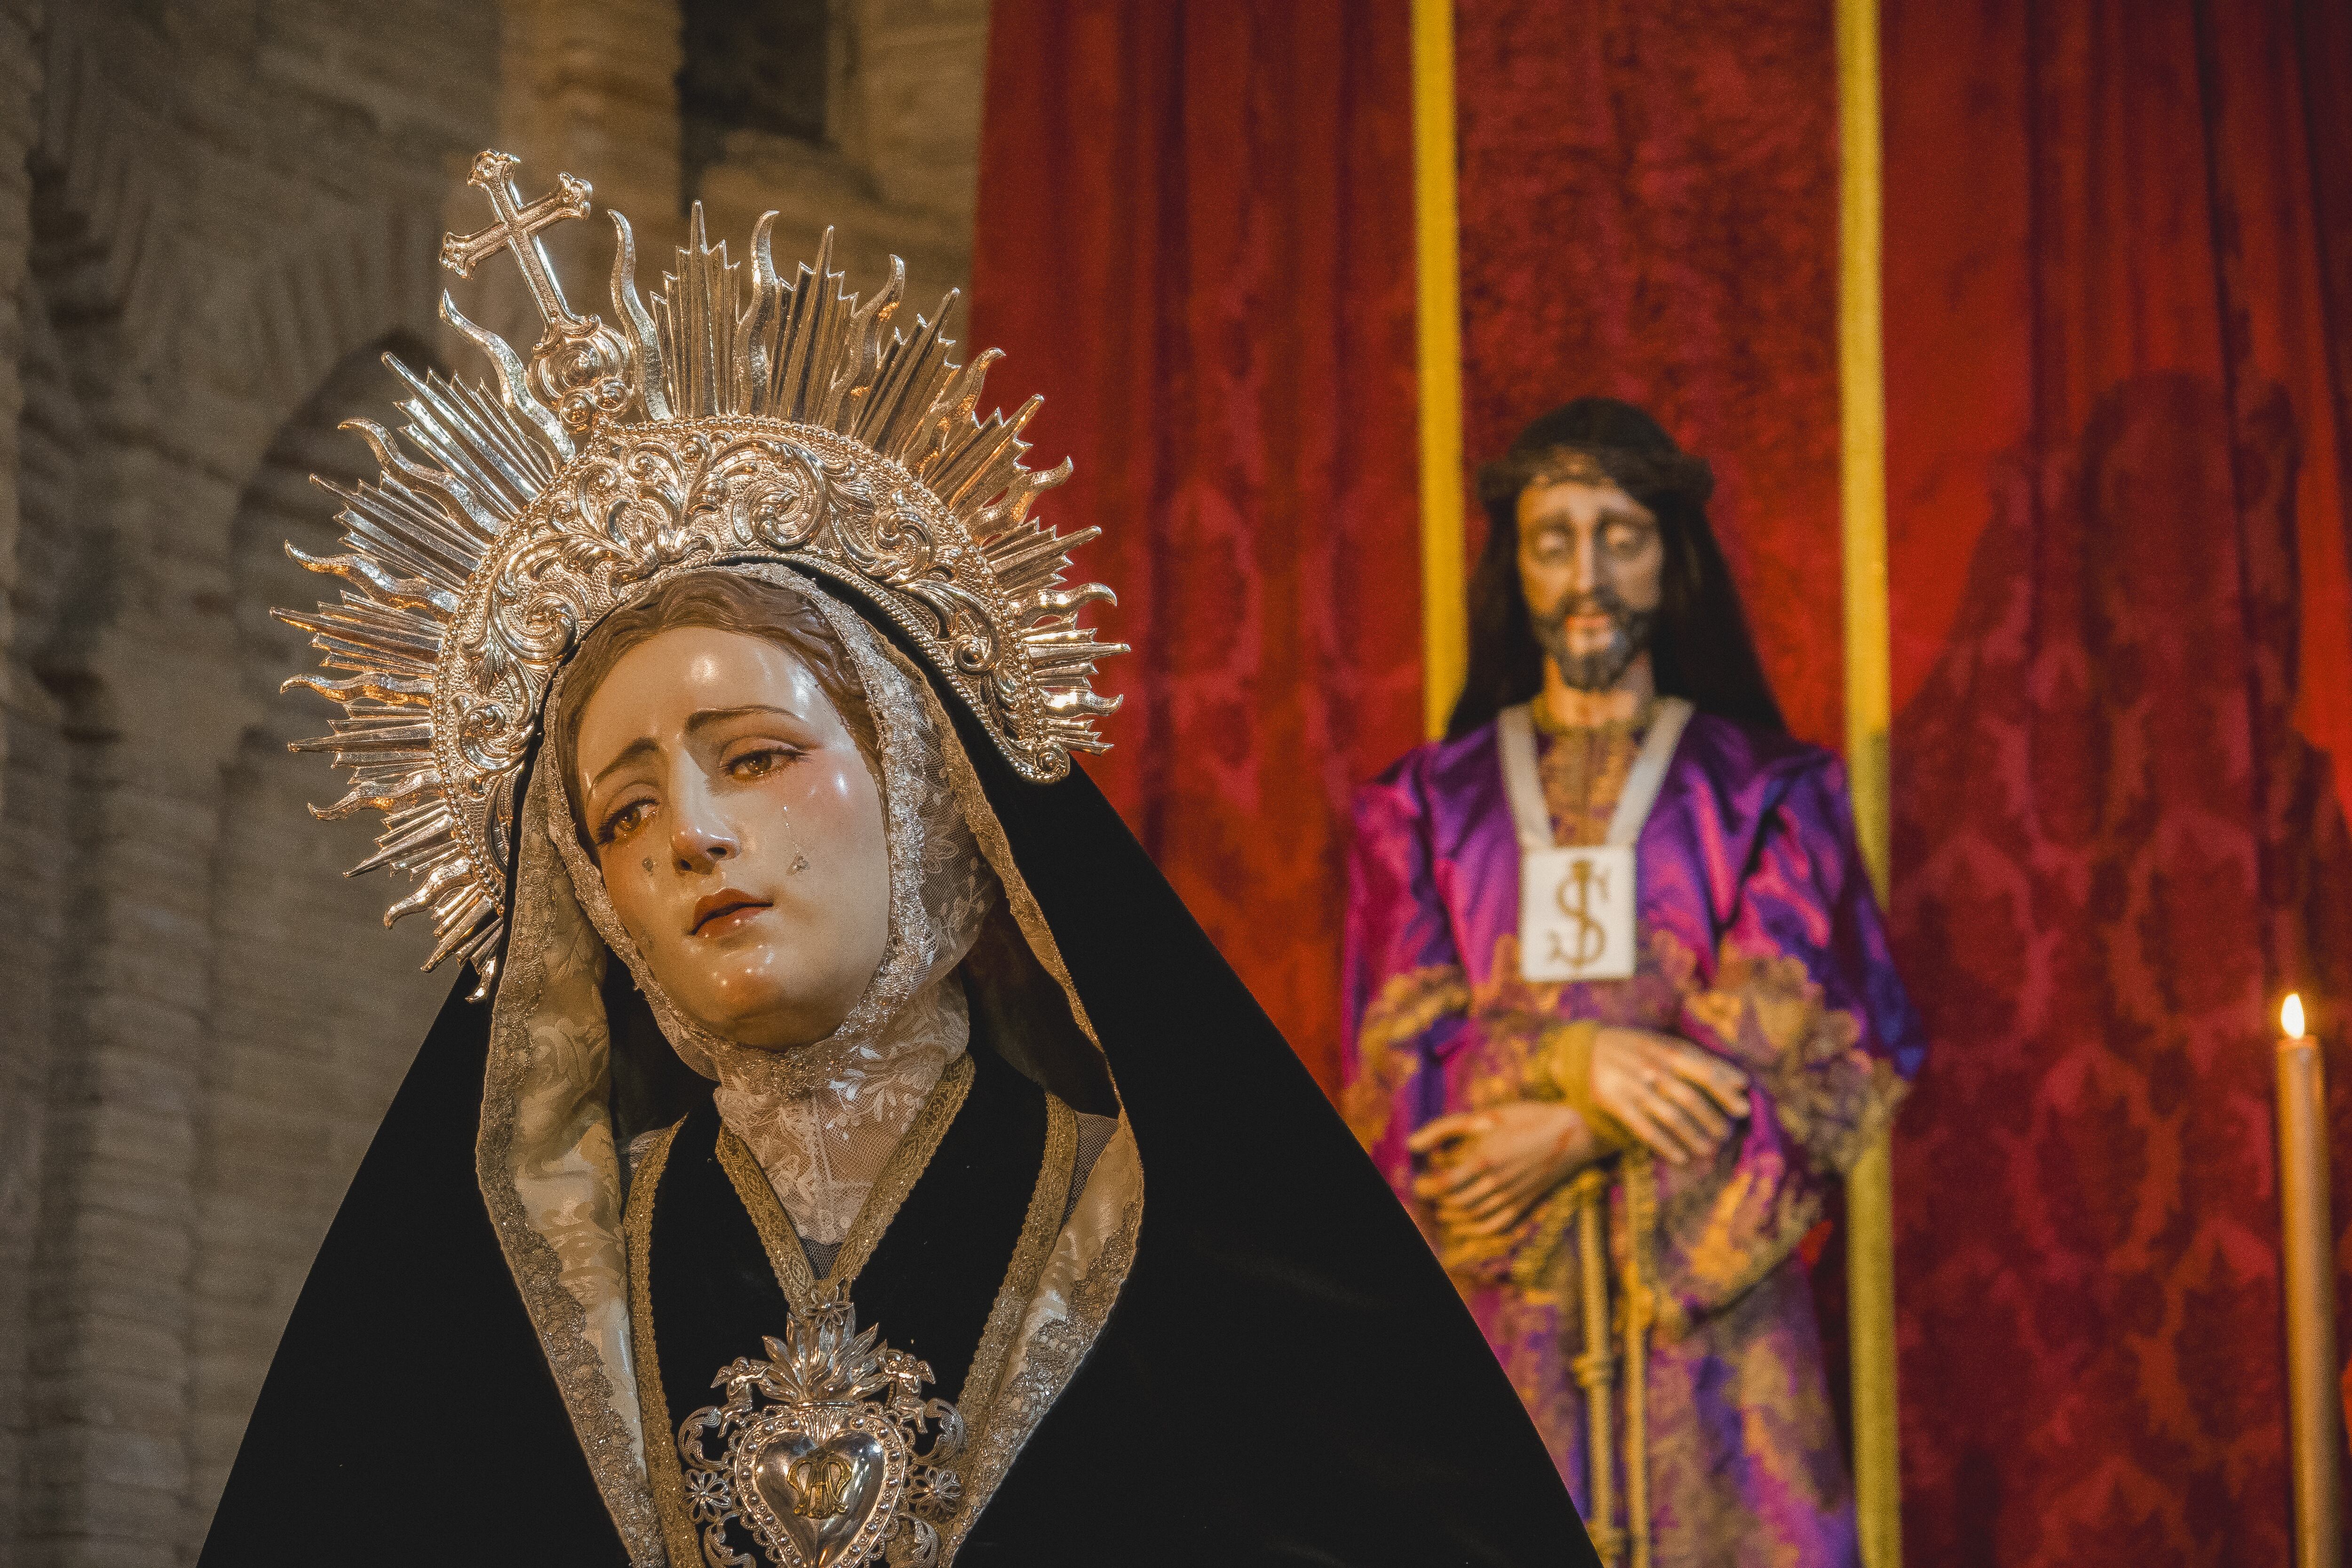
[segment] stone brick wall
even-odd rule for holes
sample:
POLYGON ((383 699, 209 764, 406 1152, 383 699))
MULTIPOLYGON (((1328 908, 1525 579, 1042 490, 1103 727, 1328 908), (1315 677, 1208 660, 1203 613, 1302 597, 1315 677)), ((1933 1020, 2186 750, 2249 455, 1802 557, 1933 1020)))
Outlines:
POLYGON ((988 17, 984 0, 835 0, 834 79, 827 92, 828 148, 820 149, 750 129, 728 136, 722 159, 700 173, 698 190, 715 232, 739 245, 762 210, 777 209, 773 250, 781 268, 813 255, 826 226, 835 228, 835 261, 861 294, 881 284, 893 253, 907 262, 908 307, 929 315, 947 290, 968 289, 988 17))
MULTIPOLYGON (((394 883, 335 876, 365 850, 367 824, 316 825, 301 808, 338 787, 322 760, 284 752, 331 710, 275 687, 310 656, 266 609, 320 596, 280 546, 331 537, 330 506, 304 476, 359 472, 366 451, 336 423, 388 406, 379 353, 474 367, 432 312, 446 281, 479 319, 518 329, 529 307, 502 268, 457 284, 433 264, 440 232, 484 221, 462 171, 484 144, 516 152, 533 190, 572 168, 637 220, 643 275, 657 274, 697 194, 738 253, 759 210, 777 207, 779 259, 806 253, 830 221, 856 287, 870 287, 895 249, 923 307, 967 277, 986 0, 832 0, 822 146, 750 128, 688 178, 681 157, 677 77, 687 58, 675 0, 0 0, 0 1566, 192 1562, 285 1315, 376 1121, 452 976, 417 974, 425 933, 377 925, 394 883)), ((611 232, 599 217, 560 240, 582 304, 602 300, 611 232)))
MULTIPOLYGON (((35 868, 14 839, 0 838, 0 888, 7 893, 7 918, 0 918, 0 1521, 23 1516, 29 1360, 26 1329, 31 1295, 32 1238, 38 1207, 47 1105, 48 1042, 37 1026, 44 998, 34 994, 33 954, 54 950, 54 936, 35 925, 45 912, 26 895, 35 868)), ((21 809, 35 775, 24 764, 22 731, 38 725, 47 706, 16 647, 20 580, 22 423, 27 334, 26 285, 31 234, 31 153, 40 88, 39 0, 0 0, 0 815, 21 809)))

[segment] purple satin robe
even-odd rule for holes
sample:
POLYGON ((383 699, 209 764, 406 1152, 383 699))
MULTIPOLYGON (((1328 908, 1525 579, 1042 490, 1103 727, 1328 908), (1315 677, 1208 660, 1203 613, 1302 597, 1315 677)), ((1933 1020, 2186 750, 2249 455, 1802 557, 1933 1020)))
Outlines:
MULTIPOLYGON (((1850 1564, 1858 1561, 1851 1487, 1822 1374, 1822 1352, 1800 1241, 1819 1218, 1828 1188, 1884 1126, 1925 1053, 1920 1026, 1893 966, 1882 919, 1856 847, 1842 765, 1822 750, 1701 713, 1686 728, 1638 845, 1638 972, 1627 981, 1537 984, 1517 974, 1518 850, 1491 723, 1459 740, 1417 747, 1357 796, 1346 969, 1349 1118, 1400 1194, 1437 1241, 1427 1208, 1411 1196, 1407 1136, 1433 1117, 1527 1097, 1522 1074, 1548 1024, 1584 1017, 1680 1035, 1739 1064, 1751 1083, 1749 1115, 1711 1164, 1620 1160, 1608 1203, 1613 1257, 1637 1245, 1658 1306, 1646 1373, 1646 1509, 1655 1568, 1726 1564, 1850 1564)), ((1584 1394, 1570 1368, 1584 1345, 1581 1274, 1540 1207, 1497 1254, 1446 1258, 1582 1509, 1591 1512, 1584 1394)))

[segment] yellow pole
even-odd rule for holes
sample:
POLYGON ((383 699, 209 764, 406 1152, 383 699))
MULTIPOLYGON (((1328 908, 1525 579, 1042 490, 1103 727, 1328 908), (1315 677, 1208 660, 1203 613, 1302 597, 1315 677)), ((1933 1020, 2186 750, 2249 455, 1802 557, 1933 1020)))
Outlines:
POLYGON ((1462 445, 1462 392, 1453 0, 1412 0, 1411 23, 1414 159, 1417 353, 1421 468, 1423 619, 1425 734, 1441 736, 1466 670, 1467 648, 1462 445))
MULTIPOLYGON (((1877 0, 1835 0, 1835 27, 1841 151, 1839 333, 1842 455, 1842 541, 1847 756, 1859 843, 1882 902, 1887 895, 1891 829, 1889 745, 1891 695, 1885 462, 1885 441, 1881 279, 1882 193, 1877 0)), ((1855 1487, 1863 1563, 1868 1568, 1900 1568, 1901 1541, 1891 1162, 1884 1136, 1857 1163, 1847 1177, 1848 1266, 1855 1487)))

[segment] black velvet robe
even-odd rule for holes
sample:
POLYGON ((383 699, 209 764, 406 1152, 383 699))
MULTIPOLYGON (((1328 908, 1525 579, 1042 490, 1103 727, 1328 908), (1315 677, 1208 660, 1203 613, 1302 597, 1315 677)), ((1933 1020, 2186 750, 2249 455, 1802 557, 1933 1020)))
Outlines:
MULTIPOLYGON (((950 696, 943 699, 1098 1036, 1146 1174, 1144 1217, 1131 1271, 1095 1348, 1028 1442, 956 1557, 961 1568, 1121 1564, 1580 1564, 1596 1562, 1567 1493, 1507 1380, 1423 1239, 1297 1058, 1084 773, 1045 787, 1021 781, 950 696)), ((344 1200, 283 1336, 199 1563, 205 1568, 289 1564, 622 1564, 625 1560, 476 1186, 475 1150, 491 1009, 465 1000, 469 975, 444 1006, 344 1200)), ((1110 1110, 1083 1076, 1047 1085, 1081 1110, 1110 1110)))

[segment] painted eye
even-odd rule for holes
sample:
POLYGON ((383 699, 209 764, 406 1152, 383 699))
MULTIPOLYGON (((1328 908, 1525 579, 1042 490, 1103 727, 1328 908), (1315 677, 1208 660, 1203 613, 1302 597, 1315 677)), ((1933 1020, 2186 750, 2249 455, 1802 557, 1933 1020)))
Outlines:
POLYGON ((771 747, 747 753, 730 762, 727 768, 730 775, 740 780, 756 779, 771 773, 793 760, 795 754, 786 749, 771 747))
POLYGON ((638 800, 628 805, 606 818, 598 835, 599 843, 608 845, 635 831, 652 815, 653 804, 650 800, 638 800))
POLYGON ((745 752, 727 764, 727 775, 739 781, 751 781, 754 778, 763 778, 793 762, 800 762, 801 752, 789 745, 765 745, 753 752, 745 752))

